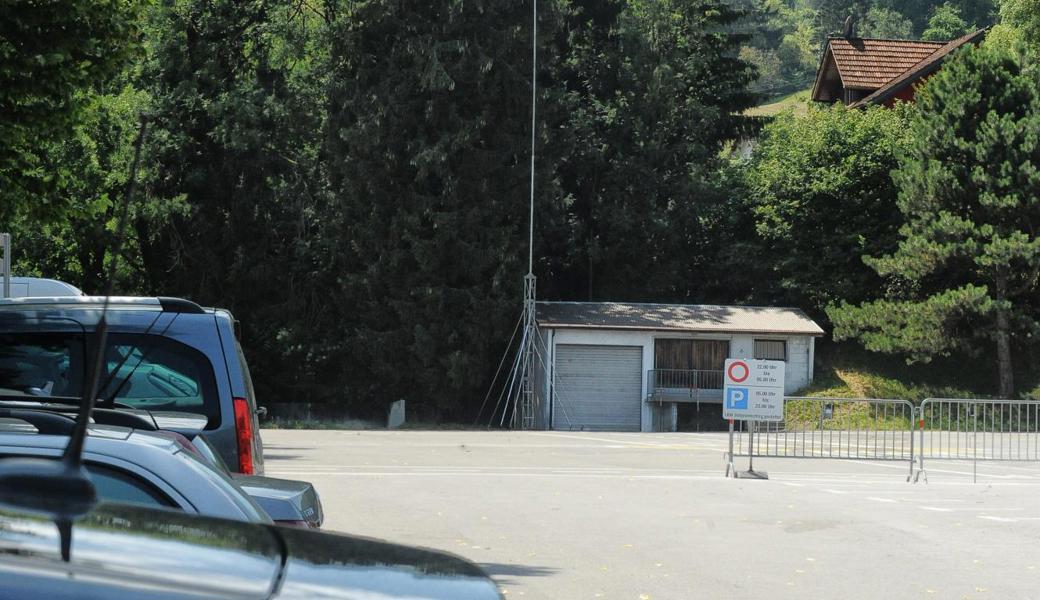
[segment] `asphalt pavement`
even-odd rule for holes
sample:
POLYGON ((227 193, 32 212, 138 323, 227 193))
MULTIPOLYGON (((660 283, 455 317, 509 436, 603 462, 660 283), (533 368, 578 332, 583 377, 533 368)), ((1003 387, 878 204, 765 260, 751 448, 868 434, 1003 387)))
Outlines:
MULTIPOLYGON (((977 463, 945 461, 928 464, 929 483, 906 483, 907 463, 800 459, 755 460, 755 468, 769 472, 770 480, 725 479, 724 469, 725 434, 700 433, 426 432, 263 430, 267 475, 313 481, 323 499, 328 529, 454 552, 480 564, 496 579, 508 599, 555 600, 601 599, 652 600, 723 599, 1034 599, 1040 597, 1040 465, 1033 463, 977 463)), ((737 468, 746 469, 746 458, 737 460, 737 468)))

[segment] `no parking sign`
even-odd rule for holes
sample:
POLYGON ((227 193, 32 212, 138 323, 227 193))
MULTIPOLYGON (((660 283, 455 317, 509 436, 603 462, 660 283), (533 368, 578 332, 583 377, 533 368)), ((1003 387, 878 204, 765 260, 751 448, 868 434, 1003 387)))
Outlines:
POLYGON ((783 419, 783 409, 785 366, 783 361, 740 359, 726 359, 724 370, 724 382, 723 415, 725 419, 768 421, 779 421, 783 419))

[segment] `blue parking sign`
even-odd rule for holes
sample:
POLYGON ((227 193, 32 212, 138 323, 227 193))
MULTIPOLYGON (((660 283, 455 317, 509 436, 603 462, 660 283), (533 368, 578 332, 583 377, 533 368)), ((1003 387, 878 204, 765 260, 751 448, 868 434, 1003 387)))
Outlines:
POLYGON ((746 410, 748 407, 749 389, 741 387, 727 387, 725 400, 727 409, 737 409, 746 410))

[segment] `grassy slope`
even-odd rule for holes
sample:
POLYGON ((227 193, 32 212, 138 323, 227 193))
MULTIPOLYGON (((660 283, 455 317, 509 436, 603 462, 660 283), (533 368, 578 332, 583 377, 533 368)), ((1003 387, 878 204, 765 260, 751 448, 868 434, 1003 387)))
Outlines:
MULTIPOLYGON (((994 369, 985 359, 974 361, 969 359, 953 360, 937 360, 930 364, 909 365, 902 359, 867 352, 852 344, 831 344, 820 344, 814 384, 802 391, 801 395, 821 397, 858 397, 903 399, 919 401, 929 397, 991 397, 995 394, 994 369)), ((1021 392, 1026 393, 1033 378, 1032 374, 1018 373, 1021 392)))
POLYGON ((807 111, 811 89, 806 89, 789 94, 778 99, 771 100, 766 104, 751 108, 744 113, 748 116, 752 116, 763 117, 774 116, 786 110, 791 110, 797 115, 806 113, 807 111))

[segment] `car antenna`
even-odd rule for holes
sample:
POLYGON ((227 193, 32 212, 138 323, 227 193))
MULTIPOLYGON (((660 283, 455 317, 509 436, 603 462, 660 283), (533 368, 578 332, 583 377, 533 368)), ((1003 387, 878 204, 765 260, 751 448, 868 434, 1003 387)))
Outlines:
POLYGON ((134 191, 141 150, 147 129, 147 118, 142 115, 136 139, 130 171, 117 218, 115 236, 107 271, 105 303, 95 332, 93 362, 88 372, 77 417, 61 460, 34 458, 14 458, 0 459, 0 502, 15 506, 21 510, 42 514, 54 520, 61 536, 61 552, 63 560, 69 561, 71 544, 71 524, 74 519, 88 512, 96 502, 97 498, 95 487, 83 467, 82 458, 87 428, 96 398, 108 329, 106 318, 113 287, 118 260, 121 255, 129 205, 134 191))
POLYGON ((63 456, 63 461, 68 468, 77 468, 81 463, 87 428, 98 392, 98 386, 104 366, 104 352, 108 334, 107 315, 114 286, 117 265, 122 252, 128 211, 135 185, 141 150, 147 127, 147 118, 142 115, 137 138, 134 145, 134 152, 130 172, 116 224, 115 238, 106 275, 105 299, 94 337, 93 363, 88 371, 75 427, 63 456))

